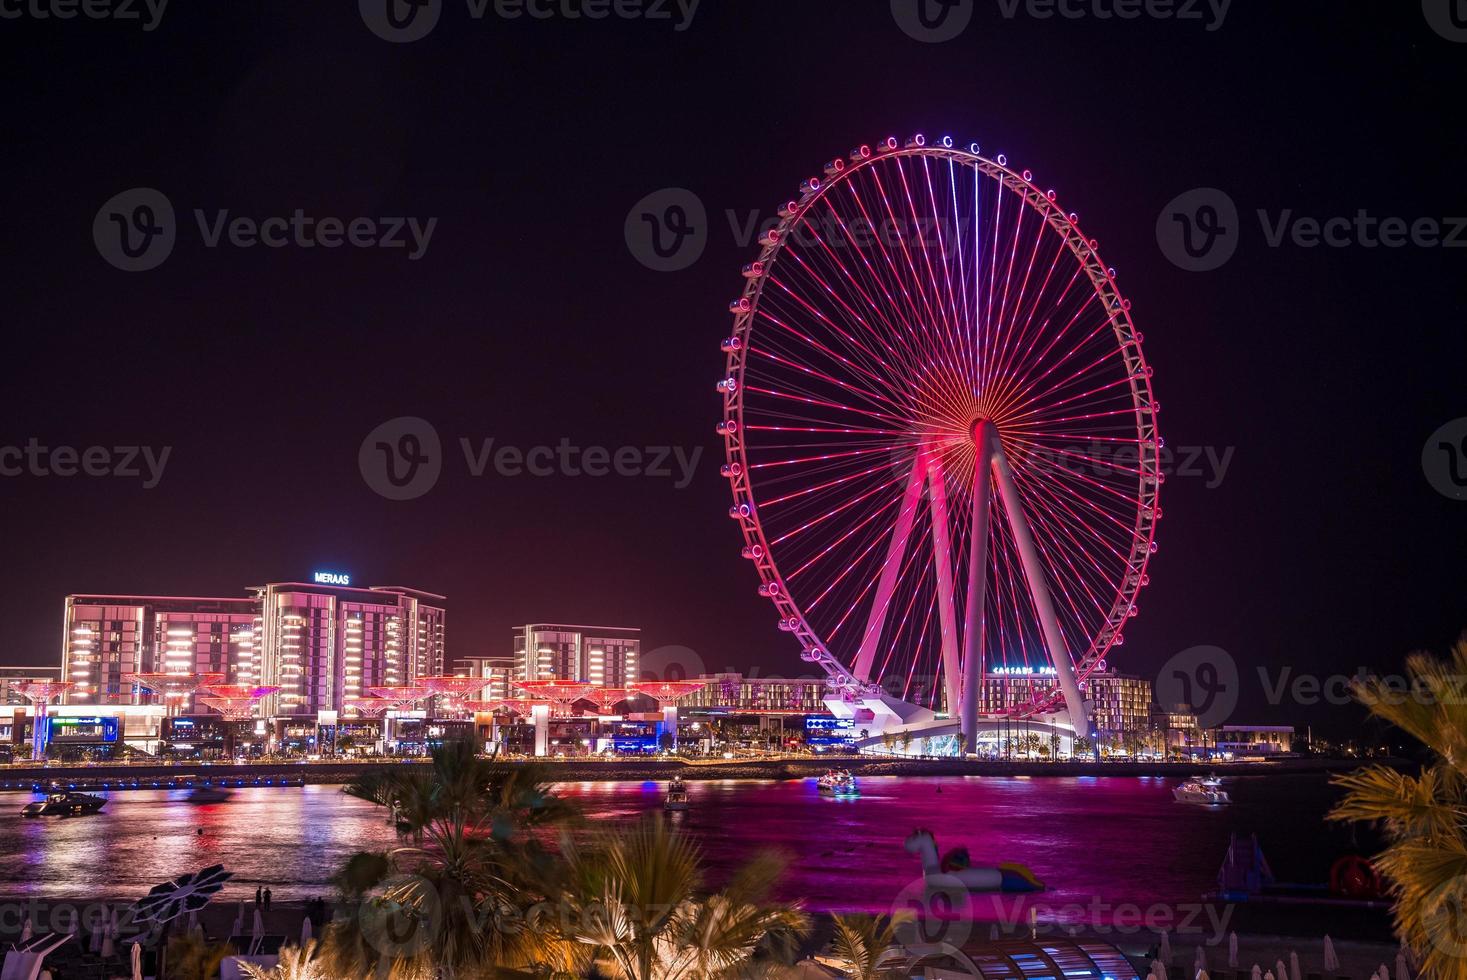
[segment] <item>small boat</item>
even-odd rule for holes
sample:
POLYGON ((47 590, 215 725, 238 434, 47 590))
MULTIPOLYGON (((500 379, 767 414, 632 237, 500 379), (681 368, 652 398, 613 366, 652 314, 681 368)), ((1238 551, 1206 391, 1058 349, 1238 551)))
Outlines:
POLYGON ((675 777, 669 782, 663 808, 667 811, 685 811, 689 809, 690 805, 684 781, 679 777, 675 777))
POLYGON ((228 801, 234 794, 228 789, 206 785, 195 785, 190 789, 185 801, 190 803, 207 804, 222 803, 228 801))
POLYGON ((106 804, 105 798, 74 792, 54 792, 47 795, 45 801, 35 801, 26 805, 21 812, 23 817, 32 818, 47 816, 74 816, 98 813, 106 804))
POLYGON ((818 779, 818 790, 821 795, 844 798, 856 797, 860 795, 859 786, 855 776, 848 770, 830 770, 818 779))
POLYGON ((1232 802, 1227 792, 1221 788, 1221 780, 1214 776, 1203 778, 1191 778, 1173 789, 1174 799, 1178 802, 1209 806, 1230 804, 1232 802))

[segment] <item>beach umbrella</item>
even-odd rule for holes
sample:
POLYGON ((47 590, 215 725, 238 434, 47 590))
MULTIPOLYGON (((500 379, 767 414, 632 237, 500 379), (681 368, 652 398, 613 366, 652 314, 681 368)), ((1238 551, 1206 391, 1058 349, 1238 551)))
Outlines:
POLYGON ((132 974, 132 980, 143 980, 142 961, 142 950, 139 942, 134 941, 131 946, 131 950, 130 954, 132 974))
POLYGON ((1162 931, 1159 950, 1159 959, 1165 964, 1170 964, 1172 960, 1172 952, 1170 944, 1168 932, 1162 931))
POLYGON ((1409 974, 1407 966, 1407 959, 1403 949, 1397 953, 1395 964, 1395 980, 1409 980, 1409 974))
POLYGON ((103 926, 101 916, 96 916, 93 920, 88 947, 89 952, 95 953, 99 951, 101 947, 103 926))
POLYGON ((1290 976, 1296 980, 1302 980, 1303 975, 1301 971, 1299 958, 1296 951, 1290 950, 1289 963, 1290 976))
POLYGON ((1198 946, 1195 950, 1193 968, 1194 972, 1194 976, 1199 973, 1204 973, 1207 969, 1207 963, 1205 953, 1202 946, 1198 946))
POLYGON ((197 911, 195 910, 189 912, 187 930, 190 934, 198 928, 198 918, 197 911))
POLYGON ((1210 980, 1208 973, 1205 969, 1197 971, 1194 980, 1210 980))
POLYGON ((301 928, 301 945, 303 948, 312 940, 312 924, 309 916, 303 917, 301 928))
POLYGON ((1238 965, 1238 938, 1235 931, 1229 934, 1228 966, 1235 969, 1238 965))
POLYGON ((1250 978, 1250 980, 1262 980, 1262 972, 1260 967, 1256 962, 1252 968, 1250 978))
POLYGON ((20 938, 20 942, 24 943, 30 940, 33 935, 33 929, 28 914, 24 914, 20 938))
POLYGON ((1157 959, 1152 961, 1149 973, 1149 975, 1156 978, 1156 980, 1167 980, 1167 973, 1166 966, 1161 960, 1157 959))
POLYGON ((1334 971, 1340 969, 1340 964, 1331 938, 1327 933, 1323 940, 1323 951, 1324 969, 1327 971, 1334 971))
POLYGON ((1267 971, 1264 975, 1263 980, 1276 980, 1274 973, 1271 971, 1267 971))
POLYGON ((1282 959, 1276 961, 1274 972, 1279 980, 1290 980, 1288 972, 1282 959))
POLYGON ((1376 971, 1382 980, 1391 980, 1388 967, 1383 962, 1376 971))
POLYGON ((101 948, 99 955, 104 959, 110 958, 115 954, 114 946, 115 926, 111 925, 105 928, 104 927, 101 948))
POLYGON ((256 909, 253 916, 251 935, 253 940, 258 940, 262 938, 264 934, 264 925, 260 910, 256 909))

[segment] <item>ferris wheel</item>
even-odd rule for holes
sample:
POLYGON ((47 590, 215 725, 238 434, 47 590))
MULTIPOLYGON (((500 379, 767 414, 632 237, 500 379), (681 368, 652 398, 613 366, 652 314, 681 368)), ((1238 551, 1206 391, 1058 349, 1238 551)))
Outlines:
POLYGON ((1066 711, 1075 734, 1087 734, 1084 682, 1121 638, 1154 551, 1160 474, 1156 402, 1138 331, 1096 244, 1029 173, 946 138, 930 143, 920 135, 856 148, 807 181, 760 238, 760 256, 743 268, 744 290, 730 306, 735 325, 726 340, 721 424, 735 520, 779 622, 848 699, 889 697, 961 718, 963 735, 973 735, 985 671, 1053 676, 1026 702, 1004 706, 1016 716, 1066 711))

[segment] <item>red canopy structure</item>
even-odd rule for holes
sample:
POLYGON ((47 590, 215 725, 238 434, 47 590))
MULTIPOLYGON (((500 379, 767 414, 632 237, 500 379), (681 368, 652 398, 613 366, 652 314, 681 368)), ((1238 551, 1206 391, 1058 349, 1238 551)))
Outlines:
POLYGON ((632 692, 627 688, 621 687, 596 687, 586 697, 595 703, 603 715, 613 714, 613 709, 617 704, 627 700, 632 696, 632 692))
POLYGON ((641 682, 629 686, 630 690, 639 695, 645 696, 657 702, 662 710, 665 724, 672 738, 672 745, 676 748, 678 731, 677 701, 702 689, 705 685, 700 681, 670 681, 668 682, 641 682))
POLYGON ((516 682, 515 686, 525 691, 532 698, 550 702, 558 709, 556 713, 562 715, 568 714, 574 702, 589 697, 595 688, 589 683, 564 680, 550 679, 532 681, 516 682))
POLYGON ((433 692, 426 687, 413 685, 369 687, 367 693, 388 702, 391 710, 406 710, 411 708, 419 702, 431 696, 433 692))
POLYGON ((481 693, 490 682, 489 678, 440 675, 413 678, 416 684, 427 689, 438 699, 436 703, 442 712, 448 714, 462 713, 462 703, 466 695, 481 693))
POLYGON ((221 673, 163 672, 136 673, 131 677, 135 683, 161 700, 171 710, 177 711, 198 690, 221 684, 226 680, 226 675, 221 673))
POLYGON ((221 684, 200 685, 199 690, 204 692, 198 700, 221 713, 228 719, 234 721, 245 720, 252 716, 255 707, 263 698, 280 690, 280 686, 270 686, 243 684, 221 684))
POLYGON ((46 707, 53 698, 61 696, 76 686, 75 682, 63 681, 38 680, 24 683, 18 687, 19 691, 35 705, 32 732, 33 759, 40 760, 44 753, 47 740, 46 707))

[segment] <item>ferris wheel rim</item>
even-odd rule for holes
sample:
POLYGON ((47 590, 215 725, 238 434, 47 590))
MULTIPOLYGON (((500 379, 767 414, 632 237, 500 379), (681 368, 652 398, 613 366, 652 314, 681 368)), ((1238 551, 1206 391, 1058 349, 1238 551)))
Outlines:
MULTIPOLYGON (((1147 567, 1155 546, 1161 481, 1160 440, 1156 419, 1159 408, 1130 308, 1115 281, 1115 271, 1100 260, 1098 243, 1080 232, 1077 216, 1059 207, 1054 191, 1042 191, 1029 171, 1010 166, 1003 153, 991 158, 981 154, 976 144, 956 148, 948 138, 930 146, 919 135, 899 146, 892 137, 872 148, 860 147, 842 164, 841 157, 826 166, 826 178, 805 181, 798 197, 780 207, 780 219, 767 243, 763 235, 754 275, 746 265, 744 291, 731 307, 735 326, 724 347, 726 353, 723 392, 724 475, 728 477, 747 557, 752 557, 761 582, 759 592, 773 602, 780 614, 780 628, 797 636, 805 659, 825 667, 835 687, 857 689, 864 683, 851 674, 850 665, 832 652, 785 583, 759 514, 759 500, 752 481, 744 423, 745 395, 744 379, 755 323, 771 271, 793 238, 789 231, 806 221, 809 209, 858 174, 885 161, 909 157, 945 160, 969 167, 1018 198, 1025 208, 1039 216, 1084 271, 1094 295, 1100 299, 1125 369, 1139 447, 1131 546, 1103 624, 1090 635, 1088 649, 1071 651, 1074 669, 1083 682, 1122 641, 1122 625, 1134 612, 1137 595, 1147 581, 1147 567)), ((1023 715, 1047 710, 1059 700, 1057 691, 1023 708, 1023 715)))

